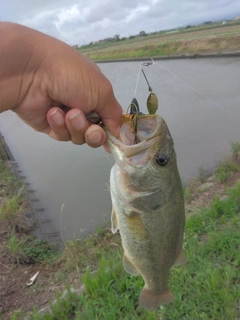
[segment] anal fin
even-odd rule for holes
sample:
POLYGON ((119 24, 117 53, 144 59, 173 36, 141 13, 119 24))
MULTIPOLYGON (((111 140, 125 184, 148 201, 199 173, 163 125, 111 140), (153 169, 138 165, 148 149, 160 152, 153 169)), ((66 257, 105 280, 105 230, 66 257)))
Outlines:
POLYGON ((139 306, 144 308, 146 309, 153 310, 162 305, 168 303, 172 302, 174 299, 174 297, 171 291, 169 290, 166 291, 166 292, 159 294, 155 294, 149 290, 145 287, 144 287, 140 295, 139 302, 139 306))
POLYGON ((114 235, 118 230, 118 222, 116 212, 113 206, 112 210, 111 219, 111 230, 114 235))
POLYGON ((174 264, 175 265, 182 265, 186 263, 187 261, 185 253, 182 247, 180 251, 180 252, 174 264))
POLYGON ((124 254, 123 259, 123 266, 125 270, 125 271, 134 276, 140 275, 139 274, 139 272, 133 264, 126 255, 127 254, 124 254))

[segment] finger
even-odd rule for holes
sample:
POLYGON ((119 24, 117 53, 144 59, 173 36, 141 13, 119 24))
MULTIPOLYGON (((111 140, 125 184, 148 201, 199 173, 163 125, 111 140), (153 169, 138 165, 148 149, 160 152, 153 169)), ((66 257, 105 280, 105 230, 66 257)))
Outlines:
POLYGON ((100 101, 100 102, 96 108, 95 111, 102 120, 103 122, 108 128, 116 138, 119 134, 119 126, 122 114, 122 109, 120 105, 116 99, 114 95, 112 87, 109 82, 109 86, 106 86, 105 89, 104 101, 100 101))
POLYGON ((60 141, 69 141, 71 138, 71 136, 65 124, 65 113, 60 108, 56 107, 54 107, 49 110, 47 114, 47 118, 50 129, 48 133, 50 137, 60 141))
POLYGON ((105 109, 103 113, 103 111, 98 112, 98 114, 102 120, 104 124, 111 132, 114 136, 118 137, 120 128, 119 126, 122 114, 122 109, 119 104, 115 99, 113 102, 113 103, 108 104, 108 108, 105 109))
POLYGON ((66 115, 65 119, 67 128, 71 136, 71 141, 75 144, 81 145, 85 143, 85 139, 84 135, 89 126, 88 122, 85 116, 81 110, 74 108, 76 109, 71 109, 66 115))
POLYGON ((85 140, 87 144, 91 147, 95 148, 99 147, 103 145, 106 139, 106 135, 105 132, 100 126, 96 125, 92 125, 86 130, 85 135, 85 140))

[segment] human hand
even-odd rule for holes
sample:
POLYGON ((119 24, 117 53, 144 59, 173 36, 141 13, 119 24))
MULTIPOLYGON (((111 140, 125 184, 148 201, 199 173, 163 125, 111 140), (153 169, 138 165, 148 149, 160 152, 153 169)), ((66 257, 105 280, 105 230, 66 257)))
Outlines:
POLYGON ((118 127, 122 111, 120 106, 114 96, 111 84, 92 61, 88 60, 77 51, 63 42, 23 26, 9 23, 0 23, 0 34, 6 32, 12 36, 9 42, 0 45, 5 50, 2 50, 1 59, 5 68, 0 73, 0 92, 0 102, 3 101, 5 106, 4 110, 10 109, 17 113, 21 119, 37 131, 44 132, 56 140, 65 141, 71 140, 74 144, 82 144, 86 142, 91 147, 102 146, 107 136, 102 128, 89 122, 86 117, 90 113, 95 112, 114 135, 118 135, 118 127), (17 89, 13 92, 8 90, 9 86, 17 89))

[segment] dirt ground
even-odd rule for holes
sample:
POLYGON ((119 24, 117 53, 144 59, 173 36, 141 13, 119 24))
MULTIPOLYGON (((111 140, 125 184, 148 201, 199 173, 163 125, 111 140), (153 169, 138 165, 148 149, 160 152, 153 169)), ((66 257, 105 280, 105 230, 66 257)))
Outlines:
POLYGON ((72 272, 71 274, 63 276, 61 269, 61 263, 56 263, 49 266, 38 263, 32 264, 18 264, 11 259, 5 252, 4 248, 4 244, 7 240, 7 233, 2 226, 0 229, 0 320, 8 320, 14 312, 16 310, 20 310, 25 313, 26 312, 31 311, 34 306, 38 309, 45 307, 49 301, 55 301, 57 292, 63 292, 68 284, 76 288, 80 288, 82 284, 76 272, 72 272), (39 271, 39 273, 34 284, 30 286, 25 285, 30 281, 31 277, 39 271))

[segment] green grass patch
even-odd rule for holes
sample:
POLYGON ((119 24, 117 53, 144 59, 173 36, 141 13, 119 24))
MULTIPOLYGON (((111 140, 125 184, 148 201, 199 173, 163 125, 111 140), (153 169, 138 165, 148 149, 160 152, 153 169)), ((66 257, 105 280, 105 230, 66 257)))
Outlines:
POLYGON ((239 164, 232 160, 222 160, 218 166, 215 174, 218 179, 221 183, 223 183, 230 179, 232 177, 233 173, 236 173, 239 169, 239 164))
POLYGON ((60 255, 55 251, 53 246, 50 246, 47 242, 25 235, 19 234, 14 232, 9 236, 8 240, 3 243, 4 250, 3 252, 10 257, 13 263, 17 263, 17 265, 23 264, 36 263, 49 264, 53 262, 60 255))
POLYGON ((23 200, 22 195, 22 190, 24 189, 20 189, 16 194, 4 196, 2 201, 2 205, 0 207, 0 221, 7 224, 9 228, 10 229, 11 229, 13 220, 15 218, 24 211, 26 205, 23 200))
POLYGON ((50 245, 46 242, 39 239, 30 238, 25 240, 25 244, 23 250, 24 255, 30 260, 35 263, 51 264, 59 255, 59 254, 55 249, 54 247, 50 245))
POLYGON ((57 254, 53 248, 45 242, 29 236, 27 233, 30 227, 25 218, 25 211, 27 206, 27 202, 24 196, 24 187, 13 174, 7 164, 7 163, 0 159, 0 179, 1 187, 0 194, 1 198, 0 213, 0 221, 3 231, 7 233, 7 235, 2 245, 2 253, 10 258, 12 262, 18 265, 27 263, 49 263, 55 259, 57 254))
POLYGON ((238 154, 236 153, 240 152, 240 143, 238 142, 231 142, 231 146, 233 155, 238 154))
POLYGON ((26 227, 24 219, 24 211, 26 207, 26 202, 23 195, 24 187, 20 183, 18 179, 13 175, 9 168, 4 161, 0 158, 0 182, 1 186, 0 195, 1 199, 0 212, 0 223, 4 225, 10 234, 12 234, 16 228, 21 229, 26 227))

